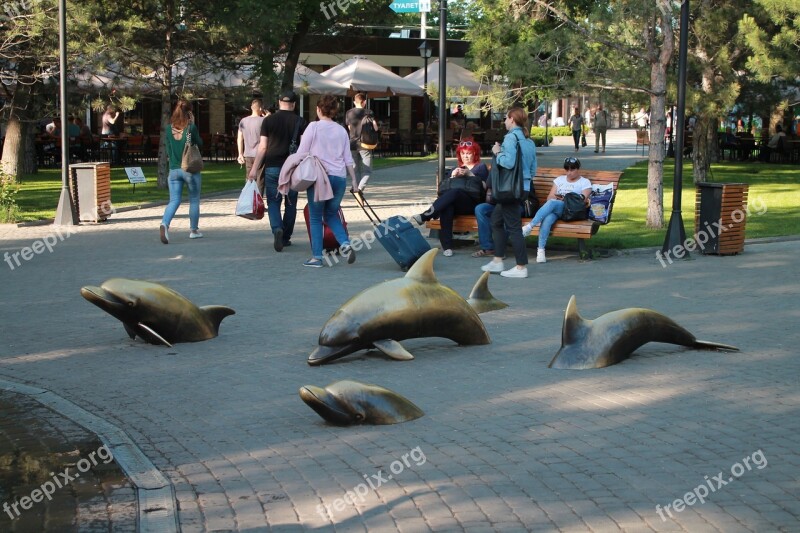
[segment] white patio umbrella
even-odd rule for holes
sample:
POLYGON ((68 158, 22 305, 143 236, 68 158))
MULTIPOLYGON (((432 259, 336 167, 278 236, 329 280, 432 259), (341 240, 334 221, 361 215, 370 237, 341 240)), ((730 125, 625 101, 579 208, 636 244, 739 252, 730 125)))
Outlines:
POLYGON ((389 70, 364 57, 356 56, 322 73, 322 75, 347 87, 349 93, 362 92, 368 93, 370 97, 397 95, 420 96, 424 94, 421 87, 395 74, 389 70))
POLYGON ((334 80, 326 77, 304 65, 298 64, 295 70, 293 81, 294 87, 300 92, 308 94, 323 94, 346 95, 349 88, 334 80))
MULTIPOLYGON (((469 95, 477 95, 481 90, 487 91, 489 86, 480 82, 472 72, 448 60, 446 62, 446 81, 448 88, 454 89, 458 91, 462 90, 469 95)), ((428 86, 438 85, 439 73, 439 60, 437 59, 428 64, 427 73, 428 86)), ((403 78, 420 87, 424 87, 425 73, 425 68, 416 71, 403 78)))

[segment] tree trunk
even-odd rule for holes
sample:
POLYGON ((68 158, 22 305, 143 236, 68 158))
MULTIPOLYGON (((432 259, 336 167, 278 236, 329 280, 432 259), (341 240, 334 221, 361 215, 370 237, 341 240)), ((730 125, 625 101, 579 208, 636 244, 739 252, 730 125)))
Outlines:
POLYGON ((715 157, 717 148, 716 122, 715 118, 702 115, 697 115, 692 137, 693 141, 692 154, 694 184, 708 182, 708 174, 712 160, 715 157))
MULTIPOLYGON (((168 188, 167 182, 169 171, 169 164, 168 155, 166 149, 166 143, 165 132, 170 122, 171 110, 170 90, 166 87, 162 87, 161 94, 161 127, 159 135, 158 178, 158 188, 168 188)), ((171 80, 171 75, 167 74, 169 80, 171 80)))
POLYGON ((309 30, 312 20, 307 14, 303 14, 296 28, 287 51, 282 77, 281 91, 293 89, 295 71, 298 63, 302 45, 309 30))
POLYGON ((22 86, 18 87, 12 100, 9 120, 2 152, 2 171, 12 177, 15 181, 19 181, 23 174, 33 174, 37 172, 37 161, 35 151, 35 143, 27 110, 30 99, 30 86, 22 86))

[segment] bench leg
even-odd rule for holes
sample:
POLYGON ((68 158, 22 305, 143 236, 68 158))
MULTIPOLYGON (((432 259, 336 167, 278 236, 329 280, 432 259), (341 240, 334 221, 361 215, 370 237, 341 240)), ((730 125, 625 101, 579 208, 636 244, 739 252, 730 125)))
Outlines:
POLYGON ((579 256, 582 261, 586 259, 593 260, 593 255, 592 250, 586 246, 585 239, 578 239, 578 246, 579 256))

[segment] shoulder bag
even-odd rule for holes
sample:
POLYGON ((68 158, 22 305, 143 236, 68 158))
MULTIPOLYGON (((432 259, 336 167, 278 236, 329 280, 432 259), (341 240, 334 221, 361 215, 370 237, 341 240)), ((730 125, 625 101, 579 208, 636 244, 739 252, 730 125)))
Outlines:
POLYGON ((571 192, 565 195, 563 200, 564 204, 564 210, 560 219, 563 221, 573 221, 586 220, 588 215, 588 209, 582 194, 571 192))
POLYGON ((292 158, 302 158, 290 175, 290 188, 294 191, 302 192, 308 189, 316 183, 318 179, 325 179, 327 173, 324 166, 319 158, 311 152, 316 135, 317 126, 314 127, 310 144, 309 152, 291 154, 292 158))
POLYGON ((522 170, 521 149, 521 144, 518 137, 514 135, 517 141, 517 150, 515 163, 513 168, 507 169, 497 164, 496 156, 493 156, 492 165, 489 178, 492 192, 492 200, 498 203, 513 203, 518 202, 523 199, 524 193, 524 179, 522 170))
POLYGON ((183 150, 181 164, 181 168, 186 172, 193 174, 198 173, 202 170, 204 165, 202 156, 198 146, 191 141, 191 125, 187 125, 188 130, 186 134, 186 141, 183 150))

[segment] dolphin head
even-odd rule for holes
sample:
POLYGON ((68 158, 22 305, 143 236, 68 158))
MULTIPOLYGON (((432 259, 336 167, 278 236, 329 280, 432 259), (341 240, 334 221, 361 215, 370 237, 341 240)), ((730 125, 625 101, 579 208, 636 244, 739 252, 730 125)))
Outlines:
POLYGON ((123 280, 119 278, 114 278, 103 283, 100 287, 94 286, 85 286, 81 288, 81 295, 88 301, 102 309, 118 319, 123 320, 132 314, 132 310, 136 309, 139 305, 140 299, 139 295, 121 282, 130 282, 133 280, 123 280))
POLYGON ((347 404, 341 401, 325 389, 318 387, 309 385, 300 388, 299 392, 301 399, 324 419, 332 424, 341 425, 349 425, 362 422, 365 418, 365 414, 357 409, 357 406, 347 404))

